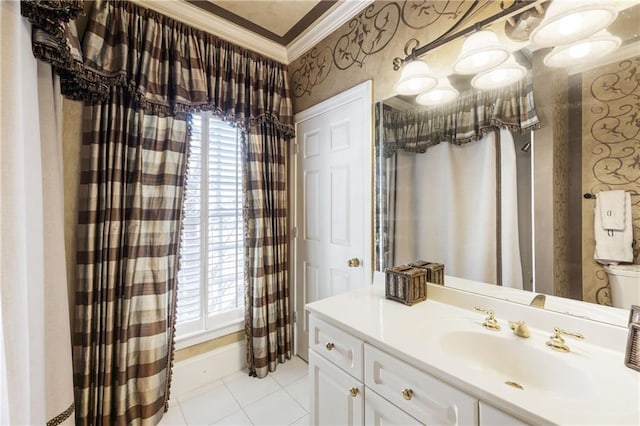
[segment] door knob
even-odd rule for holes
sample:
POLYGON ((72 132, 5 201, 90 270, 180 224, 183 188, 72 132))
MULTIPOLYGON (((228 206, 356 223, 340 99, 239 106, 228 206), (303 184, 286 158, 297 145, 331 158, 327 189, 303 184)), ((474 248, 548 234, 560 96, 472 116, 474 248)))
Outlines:
POLYGON ((348 260, 348 266, 351 267, 356 267, 360 266, 360 262, 358 258, 353 258, 348 260))
POLYGON ((350 394, 352 397, 356 397, 359 393, 359 389, 355 387, 352 387, 350 390, 350 394))

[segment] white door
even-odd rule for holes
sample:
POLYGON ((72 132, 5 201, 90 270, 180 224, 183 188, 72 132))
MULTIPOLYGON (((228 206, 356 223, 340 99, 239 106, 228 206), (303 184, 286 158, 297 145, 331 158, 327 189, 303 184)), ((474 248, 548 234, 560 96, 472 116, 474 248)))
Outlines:
POLYGON ((370 284, 372 271, 371 237, 372 145, 372 113, 371 82, 367 81, 296 115, 295 193, 294 236, 295 269, 294 275, 296 323, 296 351, 302 358, 307 359, 308 347, 308 315, 304 309, 304 304, 370 284))
POLYGON ((310 425, 354 425, 364 425, 364 411, 365 389, 361 383, 325 359, 314 351, 309 351, 309 367, 311 394, 315 396, 310 402, 310 425))

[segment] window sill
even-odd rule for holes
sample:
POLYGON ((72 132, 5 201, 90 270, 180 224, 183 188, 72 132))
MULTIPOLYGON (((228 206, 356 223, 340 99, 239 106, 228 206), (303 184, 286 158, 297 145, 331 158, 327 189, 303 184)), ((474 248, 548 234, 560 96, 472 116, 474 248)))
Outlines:
MULTIPOLYGON (((240 319, 231 321, 212 330, 200 331, 184 335, 180 337, 176 337, 175 350, 180 350, 208 341, 244 330, 244 319, 240 319)), ((176 334, 180 333, 176 330, 176 334)))

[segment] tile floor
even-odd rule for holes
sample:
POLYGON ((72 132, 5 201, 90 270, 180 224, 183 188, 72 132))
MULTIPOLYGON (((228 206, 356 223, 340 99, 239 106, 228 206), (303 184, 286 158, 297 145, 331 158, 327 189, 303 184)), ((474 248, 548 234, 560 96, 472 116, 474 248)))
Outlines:
POLYGON ((283 364, 279 364, 275 373, 270 373, 266 378, 260 379, 249 377, 246 370, 235 373, 215 382, 185 394, 172 401, 169 409, 160 422, 160 426, 191 425, 309 425, 308 365, 301 358, 295 357, 283 364))

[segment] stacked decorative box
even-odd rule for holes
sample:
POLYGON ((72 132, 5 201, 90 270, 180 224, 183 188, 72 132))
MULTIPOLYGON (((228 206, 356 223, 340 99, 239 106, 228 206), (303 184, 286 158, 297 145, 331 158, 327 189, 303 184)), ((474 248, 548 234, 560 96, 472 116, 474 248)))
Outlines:
POLYGON ((628 326, 629 327, 625 358, 625 365, 630 368, 640 372, 640 306, 636 305, 632 305, 631 307, 628 326))
POLYGON ((418 302, 426 300, 427 296, 426 291, 426 282, 444 285, 444 265, 437 263, 418 260, 405 265, 401 265, 387 268, 385 272, 385 297, 388 299, 398 301, 408 305, 412 305, 418 302))
POLYGON ((412 305, 418 302, 426 300, 426 270, 406 265, 399 265, 399 266, 387 268, 385 272, 385 297, 388 299, 398 301, 408 305, 412 305))
POLYGON ((407 265, 416 268, 424 269, 426 272, 426 282, 442 285, 444 285, 444 265, 439 263, 418 260, 407 265))

